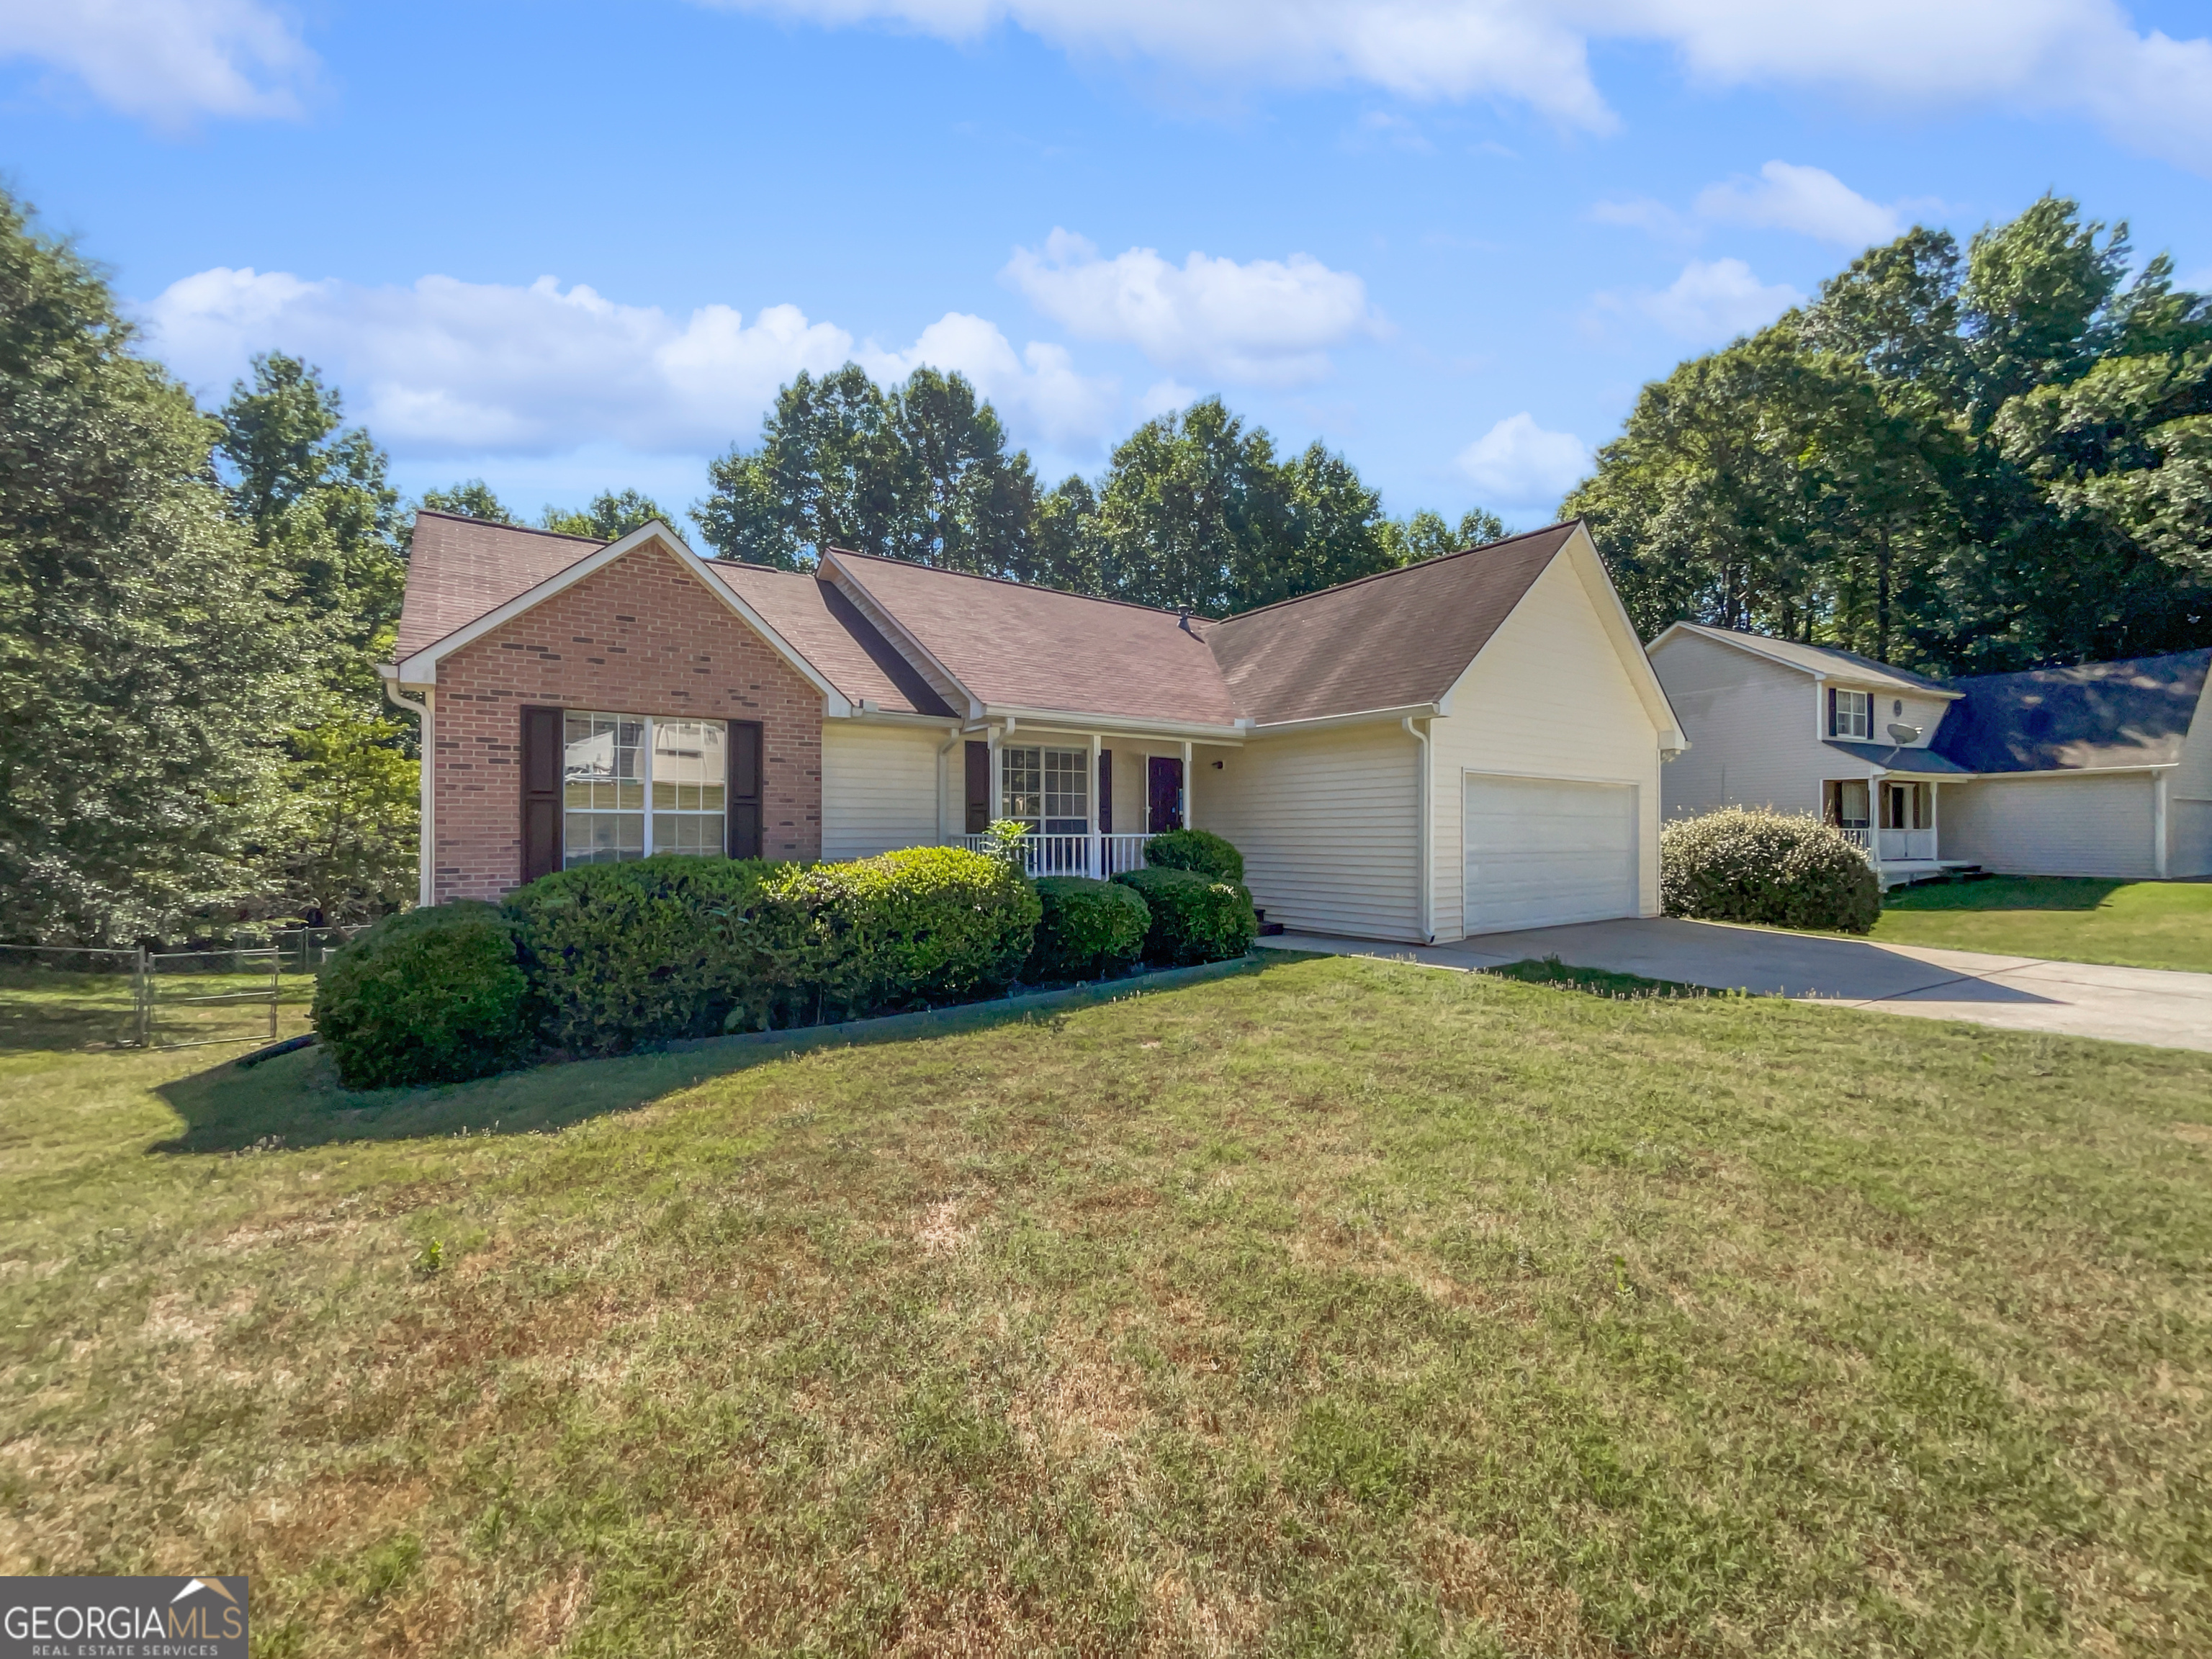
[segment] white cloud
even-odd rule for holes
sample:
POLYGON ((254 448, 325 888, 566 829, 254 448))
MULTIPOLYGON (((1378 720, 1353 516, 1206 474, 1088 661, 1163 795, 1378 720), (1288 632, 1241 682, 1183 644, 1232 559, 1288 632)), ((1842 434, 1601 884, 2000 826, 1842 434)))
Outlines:
POLYGON ((1791 231, 1842 246, 1860 248, 1893 239, 1904 228, 1899 210, 1862 197, 1826 170, 1774 160, 1763 165, 1757 182, 1740 177, 1708 186, 1697 196, 1692 210, 1705 220, 1791 231))
POLYGON ((1538 425, 1530 413, 1524 411, 1499 421, 1460 453, 1455 465, 1482 493, 1486 504, 1511 507, 1549 506, 1584 475, 1590 463, 1590 450, 1571 433, 1547 431, 1538 425))
POLYGON ((1966 103, 2087 118, 2123 143, 2212 173, 2212 41, 2137 32, 2117 0, 702 0, 704 3, 834 25, 877 21, 963 40, 1008 23, 1073 52, 1145 59, 1199 76, 1294 85, 1359 82, 1416 99, 1497 98, 1520 103, 1565 125, 1600 132, 1618 125, 1588 65, 1591 41, 1642 40, 1673 46, 1692 78, 1706 84, 1808 87, 1948 113, 1966 103))
POLYGON ((1079 374, 1065 346, 1031 342, 1018 356, 1004 334, 987 319, 967 313, 950 313, 924 330, 913 347, 902 352, 885 352, 870 346, 858 359, 879 381, 900 381, 922 364, 964 374, 1017 430, 1034 433, 1049 445, 1066 450, 1094 445, 1104 434, 1120 400, 1115 381, 1079 374))
POLYGON ((289 117, 300 112, 300 94, 314 75, 317 61, 285 16, 252 0, 0 0, 0 58, 31 60, 73 77, 109 107, 174 131, 201 117, 289 117))
POLYGON ((255 350, 279 349, 316 361, 349 394, 349 412, 397 452, 415 455, 551 454, 603 444, 646 454, 705 453, 751 435, 778 387, 803 369, 821 373, 856 357, 878 374, 902 374, 921 361, 969 373, 1014 427, 1064 442, 1101 436, 1112 411, 1113 386, 1079 376, 1061 347, 1032 344, 1024 358, 984 320, 954 313, 930 326, 907 352, 887 351, 788 305, 769 306, 750 319, 727 305, 707 305, 680 319, 657 307, 617 304, 580 283, 564 290, 550 276, 522 288, 428 276, 407 287, 368 288, 275 272, 216 268, 178 281, 145 307, 153 344, 185 380, 217 393, 255 350))
POLYGON ((1615 310, 1627 305, 1653 319, 1670 332, 1696 343, 1716 343, 1761 327, 1803 299, 1802 294, 1787 284, 1762 284, 1743 260, 1730 258, 1714 261, 1690 260, 1668 289, 1628 295, 1600 295, 1600 303, 1615 310))
POLYGON ((1109 260, 1082 237, 1055 228, 1040 252, 1018 247, 1002 274, 1040 310, 1081 337, 1133 344, 1157 365, 1242 383, 1279 386, 1312 381, 1329 372, 1328 349, 1380 328, 1358 276, 1334 270, 1304 254, 1242 263, 1193 252, 1178 268, 1149 248, 1133 248, 1109 260))

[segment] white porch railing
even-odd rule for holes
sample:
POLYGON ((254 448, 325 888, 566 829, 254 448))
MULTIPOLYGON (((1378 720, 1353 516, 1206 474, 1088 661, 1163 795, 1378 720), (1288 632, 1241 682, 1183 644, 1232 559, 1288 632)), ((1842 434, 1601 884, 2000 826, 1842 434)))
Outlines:
POLYGON ((1880 854, 1884 862, 1898 861, 1935 860, 1937 854, 1937 837, 1936 830, 1880 830, 1880 854))
POLYGON ((1848 842, 1865 851, 1872 851, 1871 832, 1864 827, 1839 826, 1840 832, 1848 842))
MULTIPOLYGON (((1034 833, 1024 836, 1020 843, 1024 869, 1030 876, 1073 875, 1103 878, 1144 866, 1143 844, 1152 837, 1146 834, 1046 835, 1034 833)), ((988 852, 994 848, 994 839, 988 836, 964 836, 958 843, 972 851, 988 852)))

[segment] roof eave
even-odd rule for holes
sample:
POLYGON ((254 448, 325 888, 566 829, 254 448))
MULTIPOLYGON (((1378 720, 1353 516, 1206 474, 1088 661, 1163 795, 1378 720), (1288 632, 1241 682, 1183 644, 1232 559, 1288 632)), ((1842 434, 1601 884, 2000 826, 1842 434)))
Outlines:
POLYGON ((1218 744, 1239 744, 1255 731, 1250 722, 1241 720, 1227 725, 1212 722, 1177 720, 1073 709, 1055 709, 1004 704, 985 704, 968 720, 969 725, 1012 721, 1017 730, 1024 726, 1156 736, 1218 744))

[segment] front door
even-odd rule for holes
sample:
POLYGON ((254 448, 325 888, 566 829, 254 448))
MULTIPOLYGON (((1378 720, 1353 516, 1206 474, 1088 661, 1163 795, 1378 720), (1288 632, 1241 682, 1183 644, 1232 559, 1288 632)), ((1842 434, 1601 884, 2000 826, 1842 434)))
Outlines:
POLYGON ((1182 815, 1182 763, 1179 757, 1152 757, 1148 759, 1148 802, 1147 834, 1158 834, 1183 827, 1182 815))

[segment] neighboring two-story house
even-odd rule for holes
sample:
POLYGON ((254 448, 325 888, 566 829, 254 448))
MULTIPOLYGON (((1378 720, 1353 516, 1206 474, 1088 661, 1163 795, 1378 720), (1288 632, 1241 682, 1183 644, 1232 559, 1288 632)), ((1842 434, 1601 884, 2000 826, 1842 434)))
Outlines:
POLYGON ((1840 650, 1683 622, 1654 639, 1648 652, 1692 746, 1664 775, 1664 811, 1670 818, 1735 804, 1820 814, 1865 846, 1891 884, 1971 866, 2003 872, 2151 878, 2212 874, 2212 719, 2202 714, 2210 651, 1940 682, 1840 650))
POLYGON ((550 869, 662 853, 837 860, 917 844, 976 843, 992 819, 1022 821, 1032 870, 1104 875, 1139 864, 1148 834, 1186 823, 1219 831, 1242 849, 1254 898, 1275 920, 1301 929, 1415 942, 1547 923, 1656 914, 1661 759, 1682 747, 1672 710, 1583 526, 1562 524, 1217 621, 834 550, 803 573, 701 558, 659 523, 610 544, 426 512, 417 518, 389 694, 422 723, 422 902, 497 896, 550 869))

